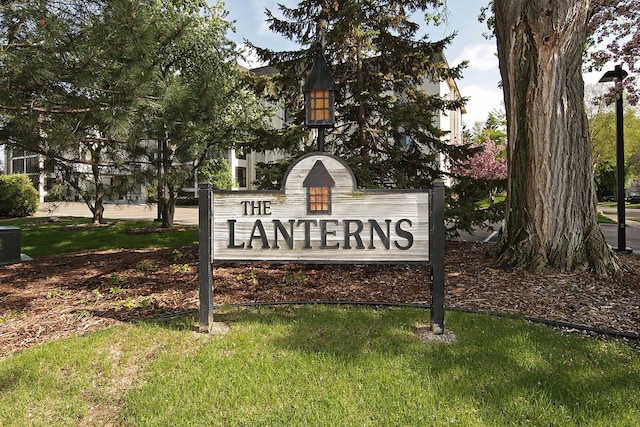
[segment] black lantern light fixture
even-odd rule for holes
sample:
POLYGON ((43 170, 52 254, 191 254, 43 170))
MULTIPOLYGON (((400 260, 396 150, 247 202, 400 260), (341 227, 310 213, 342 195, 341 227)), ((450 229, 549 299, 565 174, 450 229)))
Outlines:
MULTIPOLYGON (((618 246, 615 250, 621 252, 631 252, 631 249, 626 247, 626 219, 624 189, 625 170, 624 161, 624 143, 623 120, 624 115, 623 106, 623 94, 621 88, 616 101, 616 157, 617 193, 617 213, 618 235, 618 246)), ((599 81, 600 83, 611 82, 621 83, 628 74, 620 65, 616 65, 614 70, 607 71, 599 81)))
POLYGON ((305 125, 309 127, 318 129, 318 151, 324 151, 324 129, 333 127, 335 122, 335 99, 336 85, 328 65, 322 53, 321 43, 319 43, 318 50, 309 75, 303 87, 305 106, 305 125))

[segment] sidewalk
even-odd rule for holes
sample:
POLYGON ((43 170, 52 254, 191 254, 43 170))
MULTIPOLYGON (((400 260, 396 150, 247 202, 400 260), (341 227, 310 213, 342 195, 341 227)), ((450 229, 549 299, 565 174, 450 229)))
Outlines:
MULTIPOLYGON (((106 203, 105 206, 104 218, 108 220, 119 219, 150 221, 154 221, 157 217, 157 204, 115 203, 106 203)), ((60 216, 93 217, 87 205, 81 202, 65 202, 59 203, 45 202, 40 204, 35 216, 40 217, 60 216)), ((185 225, 198 225, 198 208, 194 206, 192 207, 176 207, 174 218, 174 224, 185 225)))

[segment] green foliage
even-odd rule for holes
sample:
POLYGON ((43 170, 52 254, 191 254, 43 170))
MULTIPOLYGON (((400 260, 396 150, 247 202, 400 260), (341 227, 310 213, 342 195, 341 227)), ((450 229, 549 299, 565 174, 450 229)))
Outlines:
POLYGON ((178 196, 176 200, 176 206, 198 206, 199 202, 199 201, 198 197, 190 196, 178 196))
MULTIPOLYGON (((117 273, 112 273, 109 277, 108 283, 111 285, 118 285, 126 282, 127 280, 126 276, 123 276, 117 273)), ((119 291, 123 290, 118 287, 114 288, 110 288, 110 294, 116 294, 118 290, 119 291)))
POLYGON ((615 195, 617 188, 616 184, 617 182, 616 166, 607 160, 596 162, 594 177, 596 184, 596 191, 599 198, 600 199, 605 196, 615 195))
MULTIPOLYGON (((419 25, 411 21, 409 13, 424 12, 430 7, 437 8, 443 3, 439 1, 391 1, 363 2, 353 0, 328 4, 322 0, 309 0, 290 8, 279 4, 280 14, 267 11, 267 18, 271 30, 301 45, 298 51, 277 52, 254 46, 260 58, 277 68, 279 73, 272 78, 273 87, 270 91, 292 119, 281 132, 279 141, 267 141, 263 148, 278 149, 293 156, 316 149, 316 142, 304 125, 301 85, 316 56, 316 44, 322 33, 325 42, 324 53, 337 85, 336 114, 338 122, 334 128, 327 130, 325 150, 340 156, 350 165, 361 188, 377 188, 393 185, 397 188, 427 188, 433 180, 442 176, 437 156, 444 152, 453 163, 467 156, 466 147, 452 144, 437 126, 435 118, 440 113, 461 108, 465 100, 449 100, 426 92, 423 85, 459 77, 464 64, 451 69, 446 66, 441 55, 443 49, 451 41, 450 37, 434 42, 418 36, 419 25), (326 25, 319 31, 319 22, 326 25)), ((262 182, 260 186, 273 188, 277 180, 270 177, 262 182)))
POLYGON ((283 180, 286 172, 292 162, 291 160, 282 160, 282 161, 270 163, 258 163, 256 174, 257 178, 255 184, 259 189, 270 190, 281 190, 283 180))
POLYGON ((69 185, 62 183, 57 183, 51 187, 47 190, 47 194, 45 197, 45 202, 59 202, 64 201, 68 199, 69 189, 69 185))
POLYGON ((303 272, 300 271, 296 272, 286 272, 283 278, 283 282, 282 287, 286 289, 287 287, 292 286, 300 287, 301 286, 305 286, 307 283, 307 275, 303 272))
POLYGON ((152 262, 147 260, 144 260, 135 265, 135 269, 138 271, 147 273, 156 271, 159 267, 158 264, 152 262))
POLYGON ((14 175, 0 175, 0 216, 13 217, 22 217, 31 215, 35 213, 39 205, 39 196, 30 179, 26 175, 16 174, 14 175))
MULTIPOLYGON (((517 425, 556 426, 633 426, 640 417, 640 355, 630 346, 566 333, 518 320, 448 312, 447 325, 457 336, 455 343, 422 343, 414 332, 416 325, 428 322, 428 314, 422 310, 315 306, 287 307, 265 309, 225 308, 216 312, 216 320, 231 325, 230 333, 209 338, 192 334, 193 317, 122 324, 107 330, 36 346, 3 360, 0 365, 3 393, 0 402, 0 425, 134 425, 157 426, 179 425, 318 426, 420 426, 424 425, 497 426, 517 425), (214 410, 202 402, 216 402, 214 410)), ((137 309, 154 303, 148 299, 130 299, 116 301, 118 309, 137 309)))
POLYGON ((200 180, 210 182, 215 190, 229 190, 233 187, 232 173, 229 164, 225 159, 218 157, 219 158, 205 160, 198 170, 200 180))
POLYGON ((472 139, 477 143, 482 143, 488 139, 494 142, 496 145, 504 147, 502 157, 506 156, 507 133, 506 128, 507 125, 505 112, 501 110, 494 110, 489 112, 487 120, 483 123, 477 121, 471 133, 472 139))
POLYGON ((487 206, 481 206, 479 202, 486 199, 489 194, 497 188, 504 189, 505 180, 477 179, 466 176, 459 176, 446 194, 447 201, 446 205, 447 231, 450 236, 457 236, 461 230, 471 233, 478 228, 489 228, 499 226, 505 217, 505 200, 493 201, 487 206))
MULTIPOLYGON (((592 111, 589 116, 589 124, 593 145, 593 156, 595 164, 595 177, 598 193, 606 195, 614 194, 616 187, 616 116, 613 110, 601 105, 599 109, 592 111)), ((630 179, 640 177, 640 110, 629 107, 625 111, 623 120, 624 124, 625 151, 625 187, 630 179)))
POLYGON ((188 273, 190 271, 190 267, 189 264, 171 264, 169 267, 170 274, 175 275, 179 275, 188 273))
POLYGON ((231 146, 251 143, 256 135, 270 124, 267 111, 250 91, 237 65, 235 47, 225 36, 231 28, 222 3, 209 4, 201 1, 142 0, 66 0, 59 2, 3 2, 0 6, 0 61, 0 113, 3 118, 0 139, 17 148, 41 154, 53 168, 91 207, 96 221, 102 221, 102 201, 112 193, 127 191, 132 185, 146 180, 166 189, 167 198, 160 200, 164 225, 172 225, 176 194, 203 160, 231 146), (104 174, 118 176, 117 188, 104 185, 104 174))

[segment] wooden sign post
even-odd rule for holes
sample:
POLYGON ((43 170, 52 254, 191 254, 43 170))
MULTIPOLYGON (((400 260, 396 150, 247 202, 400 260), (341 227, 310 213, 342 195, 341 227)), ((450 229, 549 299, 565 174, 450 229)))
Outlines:
POLYGON ((444 333, 444 187, 441 181, 435 182, 432 190, 358 190, 354 175, 348 165, 336 156, 319 152, 305 155, 292 164, 286 174, 280 191, 213 191, 208 183, 201 185, 199 190, 200 204, 199 276, 200 290, 200 328, 207 331, 213 320, 213 271, 211 265, 215 262, 256 262, 330 264, 345 263, 360 264, 373 263, 430 264, 432 269, 431 286, 432 305, 431 312, 431 329, 437 333, 444 333))

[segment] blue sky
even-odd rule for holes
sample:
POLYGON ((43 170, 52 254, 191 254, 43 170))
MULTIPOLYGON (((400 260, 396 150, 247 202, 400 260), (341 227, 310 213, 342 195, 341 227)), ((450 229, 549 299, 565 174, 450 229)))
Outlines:
MULTIPOLYGON (((456 38, 444 51, 450 65, 456 65, 465 60, 469 61, 468 67, 464 70, 462 79, 457 82, 462 95, 469 98, 464 122, 469 129, 478 121, 484 122, 490 111, 503 108, 503 95, 499 87, 500 77, 495 39, 488 40, 482 35, 487 32, 486 25, 477 20, 481 8, 487 4, 489 0, 449 0, 447 20, 444 25, 426 30, 431 40, 437 40, 452 33, 457 32, 456 38)), ((275 13, 277 9, 277 2, 292 7, 298 4, 298 0, 226 0, 229 13, 228 19, 235 22, 236 32, 228 35, 230 39, 240 45, 246 39, 261 47, 268 47, 275 50, 295 49, 297 47, 279 35, 269 31, 265 18, 265 9, 269 9, 275 13)), ((596 84, 602 72, 584 74, 585 84, 596 84)), ((414 22, 422 22, 421 16, 415 16, 414 22)))
MULTIPOLYGON (((500 78, 496 53, 495 40, 486 40, 482 34, 487 31, 485 25, 477 20, 481 8, 486 2, 482 0, 451 0, 448 6, 447 22, 439 27, 426 29, 431 40, 437 40, 454 32, 459 33, 444 52, 450 65, 456 65, 464 60, 469 60, 469 66, 463 71, 463 78, 457 82, 462 95, 470 98, 467 107, 467 115, 463 118, 467 127, 471 128, 476 121, 485 121, 490 111, 502 108, 502 93, 498 86, 500 78)), ((293 6, 297 5, 298 0, 227 0, 228 19, 235 22, 236 32, 228 35, 230 39, 240 45, 246 39, 259 46, 278 50, 297 48, 283 37, 270 31, 265 20, 265 8, 277 12, 277 3, 293 6)), ((414 22, 422 22, 421 16, 414 16, 414 22)))

